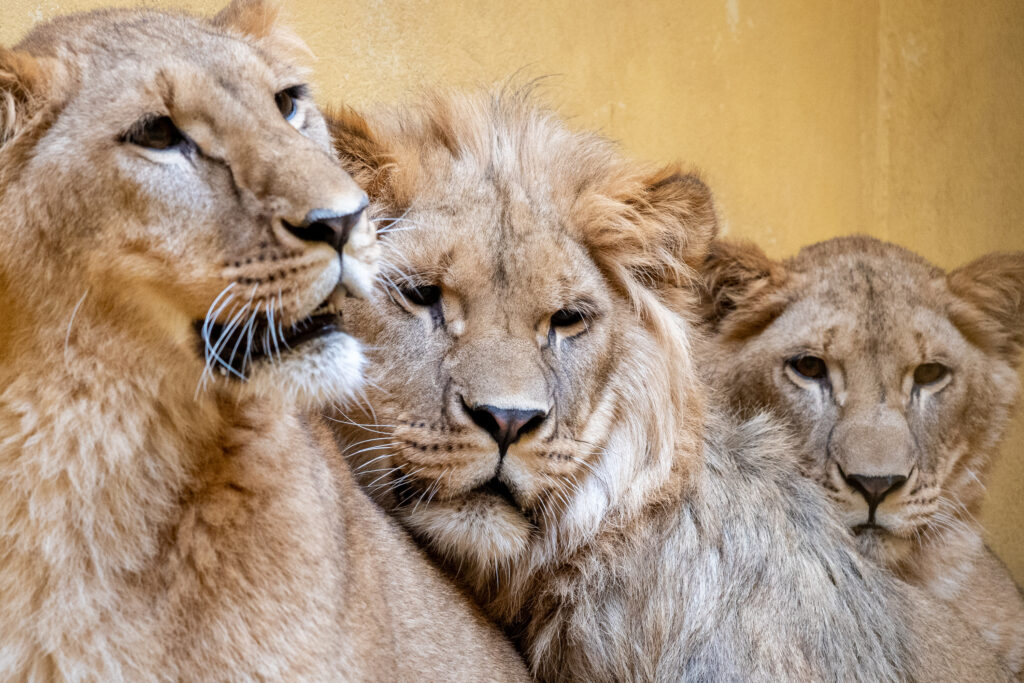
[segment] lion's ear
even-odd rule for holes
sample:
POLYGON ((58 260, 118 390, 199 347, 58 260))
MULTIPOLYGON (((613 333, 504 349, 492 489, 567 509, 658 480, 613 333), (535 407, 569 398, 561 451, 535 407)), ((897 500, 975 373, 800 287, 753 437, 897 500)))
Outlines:
POLYGON ((998 354, 1013 364, 1017 363, 1024 345, 1024 252, 988 254, 950 273, 947 277, 947 284, 957 300, 950 315, 959 328, 975 343, 998 354))
POLYGON ((212 21, 215 26, 238 33, 267 46, 271 51, 292 62, 296 65, 302 65, 312 60, 313 54, 305 42, 281 21, 281 6, 273 0, 232 0, 232 2, 215 16, 212 21))
POLYGON ((786 299, 778 294, 780 286, 787 278, 783 265, 772 260, 755 244, 748 242, 735 242, 722 239, 714 242, 701 268, 704 284, 701 300, 701 315, 713 331, 728 327, 729 336, 744 337, 757 332, 779 315, 786 304, 786 299))
POLYGON ((764 287, 772 278, 776 265, 758 246, 750 242, 737 242, 721 239, 713 244, 701 268, 705 289, 702 303, 704 318, 715 325, 736 309, 740 301, 753 291, 764 287))
POLYGON ((640 286, 657 289, 687 286, 706 255, 708 247, 717 230, 717 221, 711 192, 697 176, 680 173, 676 167, 667 167, 635 183, 628 183, 610 193, 611 197, 596 197, 581 221, 587 228, 587 240, 596 260, 617 273, 616 277, 628 285, 632 282, 640 286), (626 210, 610 210, 609 202, 626 210))
POLYGON ((688 268, 696 270, 704 260, 718 229, 718 223, 711 191, 700 178, 692 174, 681 174, 675 167, 667 167, 647 181, 647 193, 639 209, 642 216, 654 221, 653 238, 656 243, 660 242, 672 258, 685 264, 688 268))
POLYGON ((233 0, 230 4, 219 12, 213 19, 214 25, 226 29, 230 29, 247 36, 258 39, 266 37, 273 31, 280 14, 280 6, 275 3, 264 0, 233 0))
POLYGON ((24 52, 0 47, 0 146, 14 137, 22 127, 50 97, 57 74, 58 63, 55 59, 44 57, 36 57, 24 52))
POLYGON ((378 138, 365 118, 349 107, 329 107, 324 112, 330 134, 342 165, 345 169, 368 194, 374 200, 381 199, 384 189, 384 179, 382 172, 390 162, 390 157, 384 145, 378 138))

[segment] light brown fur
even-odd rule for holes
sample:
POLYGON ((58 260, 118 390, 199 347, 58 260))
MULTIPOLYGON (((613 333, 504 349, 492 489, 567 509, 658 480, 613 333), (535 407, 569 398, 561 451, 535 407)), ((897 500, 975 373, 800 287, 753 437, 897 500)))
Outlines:
POLYGON ((865 553, 961 612, 1019 675, 1024 665, 1024 597, 1001 562, 985 545, 978 520, 987 472, 1003 436, 1018 391, 1017 364, 1024 339, 1024 254, 991 254, 948 274, 901 247, 865 237, 846 237, 811 246, 784 262, 773 261, 754 245, 719 241, 704 269, 708 282, 707 316, 714 333, 705 355, 710 379, 736 408, 749 413, 771 408, 790 423, 808 447, 807 472, 831 497, 865 553), (865 528, 871 508, 846 477, 851 475, 908 477, 878 503, 874 519, 883 529, 865 528), (787 364, 803 355, 823 359, 827 365, 827 378, 807 382, 787 364), (952 368, 947 378, 929 385, 915 385, 914 369, 934 361, 952 368))
POLYGON ((368 121, 351 112, 338 112, 330 126, 345 164, 371 195, 373 215, 397 221, 382 241, 387 298, 345 302, 346 321, 372 345, 370 410, 358 419, 372 429, 335 424, 362 483, 466 584, 496 620, 517 637, 536 675, 544 680, 624 681, 641 680, 1002 680, 1007 674, 966 626, 944 614, 936 603, 861 559, 816 487, 797 475, 793 446, 770 419, 734 423, 711 402, 693 364, 694 269, 703 262, 716 224, 710 193, 694 176, 629 162, 605 139, 571 131, 520 93, 435 97, 418 107, 368 121), (499 418, 526 425, 502 453, 499 418))
POLYGON ((340 259, 341 246, 308 241, 296 231, 312 210, 354 215, 365 195, 336 163, 321 115, 304 94, 289 121, 274 95, 305 80, 292 60, 302 43, 275 21, 275 9, 257 2, 237 2, 213 21, 157 11, 106 11, 64 17, 36 29, 14 50, 0 49, 0 522, 0 679, 7 681, 262 680, 473 680, 526 678, 525 668, 508 643, 358 488, 324 425, 300 417, 300 410, 346 399, 360 386, 363 360, 359 343, 333 326, 289 350, 282 340, 344 295, 364 295, 375 274, 374 232, 365 217, 357 223, 340 259), (162 150, 124 138, 154 116, 169 116, 194 144, 162 150), (250 323, 260 338, 231 337, 250 323))

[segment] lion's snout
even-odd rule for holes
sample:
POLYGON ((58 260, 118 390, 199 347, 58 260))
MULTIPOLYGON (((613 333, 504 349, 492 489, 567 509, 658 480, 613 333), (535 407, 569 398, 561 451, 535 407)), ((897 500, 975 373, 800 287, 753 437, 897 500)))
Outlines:
POLYGON ((329 209, 315 209, 309 212, 300 225, 293 225, 284 220, 283 225, 287 231, 304 241, 325 243, 332 247, 341 255, 348 241, 353 228, 363 219, 368 203, 367 197, 364 193, 353 211, 341 211, 329 209))

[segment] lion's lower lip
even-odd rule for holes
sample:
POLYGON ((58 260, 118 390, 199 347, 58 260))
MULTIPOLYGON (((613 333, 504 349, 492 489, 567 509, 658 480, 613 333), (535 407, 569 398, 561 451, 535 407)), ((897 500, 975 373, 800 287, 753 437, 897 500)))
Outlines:
POLYGON ((284 342, 290 347, 295 347, 318 337, 334 332, 340 331, 341 314, 328 313, 313 316, 295 325, 293 333, 285 335, 284 342))
POLYGON ((262 314, 250 322, 237 323, 230 329, 225 325, 197 320, 193 325, 199 338, 200 353, 211 367, 219 367, 223 372, 244 380, 252 363, 261 359, 277 357, 290 352, 313 340, 342 330, 342 317, 340 312, 334 311, 329 299, 323 303, 312 315, 287 327, 279 326, 274 334, 269 319, 262 314))
POLYGON ((513 494, 506 484, 497 477, 494 477, 486 483, 474 490, 478 492, 493 495, 499 497, 513 507, 518 509, 519 506, 513 494))
MULTIPOLYGON (((497 476, 487 482, 471 490, 466 496, 471 497, 475 494, 485 494, 491 497, 497 497, 517 510, 521 509, 512 492, 497 476)), ((408 482, 400 481, 394 485, 394 490, 401 504, 405 505, 420 504, 427 490, 411 486, 408 482)))

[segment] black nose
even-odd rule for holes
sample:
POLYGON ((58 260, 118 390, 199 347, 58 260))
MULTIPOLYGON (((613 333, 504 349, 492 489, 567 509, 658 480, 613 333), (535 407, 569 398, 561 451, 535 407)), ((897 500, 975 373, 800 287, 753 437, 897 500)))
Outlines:
POLYGON ((907 477, 900 475, 878 476, 870 476, 854 474, 844 475, 845 480, 865 498, 872 512, 882 501, 889 494, 900 487, 907 481, 907 477))
POLYGON ((285 221, 284 226, 295 236, 305 241, 316 242, 322 242, 330 245, 340 253, 347 242, 352 229, 362 217, 368 204, 368 200, 364 197, 359 208, 354 212, 343 214, 328 210, 320 209, 314 210, 308 213, 301 225, 296 226, 285 221))
POLYGON ((487 405, 480 405, 471 408, 464 403, 467 411, 475 423, 489 433, 499 446, 500 456, 504 456, 509 446, 525 434, 536 429, 545 420, 547 413, 539 410, 527 410, 505 409, 487 405))

